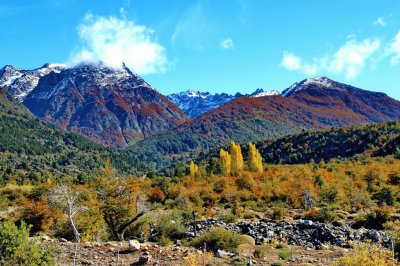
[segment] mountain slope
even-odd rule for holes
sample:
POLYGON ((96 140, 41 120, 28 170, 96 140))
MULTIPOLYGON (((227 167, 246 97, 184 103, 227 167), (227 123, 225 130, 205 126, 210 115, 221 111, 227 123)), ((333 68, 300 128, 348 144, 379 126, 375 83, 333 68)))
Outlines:
POLYGON ((25 70, 9 65, 7 65, 0 70, 0 85, 7 89, 14 97, 21 101, 23 101, 28 94, 36 87, 38 83, 40 78, 52 72, 59 73, 63 69, 67 67, 65 65, 57 64, 46 64, 41 67, 37 69, 31 70, 25 70))
POLYGON ((144 138, 158 131, 172 128, 184 122, 187 118, 185 114, 164 96, 159 93, 141 78, 124 66, 120 69, 112 69, 100 63, 96 64, 79 65, 73 68, 67 68, 58 73, 53 72, 41 78, 38 84, 24 100, 24 105, 28 107, 31 112, 45 121, 55 124, 63 130, 67 130, 81 134, 99 143, 119 147, 124 147, 130 143, 144 138))
POLYGON ((183 125, 169 132, 161 133, 140 142, 132 147, 144 159, 153 156, 160 165, 168 165, 181 159, 193 158, 200 153, 226 144, 231 140, 241 143, 245 143, 249 141, 257 141, 269 138, 278 138, 290 134, 294 134, 305 130, 357 125, 395 120, 400 120, 400 103, 382 93, 371 92, 359 89, 324 78, 318 78, 301 81, 297 87, 293 86, 291 93, 283 93, 287 97, 275 96, 254 98, 240 97, 204 114, 198 118, 183 125), (331 84, 327 86, 321 85, 321 79, 331 84))
POLYGON ((18 101, 5 89, 0 87, 0 111, 12 114, 18 114, 27 116, 31 116, 33 117, 29 110, 18 101))
POLYGON ((99 145, 78 134, 65 132, 55 127, 33 118, 16 114, 9 114, 0 110, 0 185, 10 181, 10 178, 15 179, 16 182, 23 183, 27 180, 34 182, 39 182, 44 181, 48 178, 62 178, 71 177, 79 182, 83 182, 86 180, 94 177, 100 169, 104 167, 104 162, 106 158, 110 159, 113 166, 120 172, 126 174, 137 174, 148 171, 146 163, 139 161, 134 154, 126 150, 120 150, 99 145))
POLYGON ((232 95, 224 93, 218 94, 212 94, 208 92, 202 92, 190 90, 183 92, 171 94, 167 96, 170 100, 174 103, 185 113, 190 117, 195 118, 210 110, 217 108, 225 103, 242 96, 255 97, 271 96, 275 95, 279 95, 279 91, 265 91, 262 89, 257 89, 253 94, 243 95, 239 93, 232 95))

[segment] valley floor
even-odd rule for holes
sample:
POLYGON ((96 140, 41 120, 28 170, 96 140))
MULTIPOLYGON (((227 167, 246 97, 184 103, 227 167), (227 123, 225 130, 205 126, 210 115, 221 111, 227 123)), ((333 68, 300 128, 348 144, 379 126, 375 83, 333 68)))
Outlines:
MULTIPOLYGON (((174 246, 170 247, 161 247, 152 243, 148 243, 142 244, 141 250, 130 252, 126 242, 121 245, 114 242, 106 243, 82 243, 78 245, 76 265, 138 265, 139 256, 145 252, 151 253, 151 259, 148 265, 178 266, 195 265, 247 265, 249 251, 253 250, 255 246, 243 245, 239 248, 239 255, 232 257, 218 258, 210 253, 203 253, 202 251, 191 248, 174 246)), ((293 254, 293 258, 285 261, 279 258, 279 254, 283 249, 267 246, 263 246, 264 255, 260 258, 252 258, 253 265, 269 265, 280 262, 280 264, 275 265, 330 265, 334 260, 343 256, 344 254, 351 253, 351 249, 336 248, 321 250, 317 250, 301 247, 289 247, 293 254)), ((76 247, 74 243, 53 241, 51 240, 41 244, 47 247, 56 247, 59 251, 57 258, 57 265, 73 265, 73 255, 76 247)))

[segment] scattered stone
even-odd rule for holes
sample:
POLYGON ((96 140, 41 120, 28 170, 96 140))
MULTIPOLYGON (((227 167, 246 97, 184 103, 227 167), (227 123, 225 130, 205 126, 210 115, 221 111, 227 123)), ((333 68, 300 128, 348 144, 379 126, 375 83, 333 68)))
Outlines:
POLYGON ((50 241, 52 239, 50 237, 45 234, 42 236, 42 240, 46 241, 50 241))
POLYGON ((235 254, 222 250, 218 249, 216 253, 216 257, 221 258, 233 257, 234 255, 235 254))
POLYGON ((145 252, 143 253, 139 256, 138 263, 141 264, 147 264, 151 262, 151 258, 152 258, 151 254, 149 252, 145 252))
POLYGON ((128 244, 129 250, 133 252, 136 251, 140 250, 140 246, 141 247, 139 242, 136 240, 129 240, 128 244))

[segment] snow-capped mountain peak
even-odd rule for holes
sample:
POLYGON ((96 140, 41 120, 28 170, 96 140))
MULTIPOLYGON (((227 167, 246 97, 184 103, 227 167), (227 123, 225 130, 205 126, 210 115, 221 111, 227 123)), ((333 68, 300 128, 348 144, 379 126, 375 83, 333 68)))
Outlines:
POLYGON ((285 97, 293 96, 300 91, 305 88, 309 86, 316 86, 326 88, 334 88, 334 81, 326 77, 320 76, 321 77, 312 78, 308 78, 299 82, 297 82, 292 85, 287 89, 282 92, 282 96, 285 97))
POLYGON ((280 95, 280 92, 276 90, 265 91, 262 89, 257 89, 256 91, 249 95, 249 97, 258 98, 258 97, 271 96, 275 96, 280 95))
POLYGON ((240 93, 237 93, 234 95, 223 93, 218 94, 214 93, 196 91, 191 89, 183 92, 171 94, 167 96, 170 100, 174 103, 183 111, 188 115, 193 118, 195 118, 206 112, 210 110, 218 107, 232 100, 242 96, 251 97, 262 97, 266 96, 281 95, 277 90, 269 91, 265 91, 262 89, 257 89, 254 93, 244 95, 240 93))
POLYGON ((36 69, 30 70, 26 70, 9 65, 7 65, 0 70, 0 86, 4 87, 16 98, 22 102, 28 94, 37 86, 40 78, 52 72, 59 73, 68 66, 60 64, 46 64, 41 67, 36 69))

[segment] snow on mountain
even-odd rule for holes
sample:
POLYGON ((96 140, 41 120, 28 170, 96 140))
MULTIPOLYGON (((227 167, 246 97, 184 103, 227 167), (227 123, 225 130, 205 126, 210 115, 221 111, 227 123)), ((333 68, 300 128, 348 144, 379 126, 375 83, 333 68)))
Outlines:
POLYGON ((60 64, 46 64, 41 67, 33 70, 26 70, 9 65, 6 66, 0 69, 0 86, 5 88, 16 98, 20 101, 23 101, 28 94, 37 86, 40 78, 47 75, 52 72, 59 73, 68 66, 60 64))
POLYGON ((298 92, 308 86, 317 86, 330 89, 339 89, 337 88, 336 88, 334 83, 337 83, 326 77, 317 77, 315 78, 308 78, 299 82, 297 82, 292 85, 287 89, 282 92, 282 96, 284 97, 288 97, 293 96, 298 92))
POLYGON ((171 94, 167 96, 170 100, 174 103, 185 113, 190 117, 195 118, 208 111, 216 108, 232 100, 242 96, 249 97, 259 97, 279 95, 281 94, 276 90, 270 91, 265 91, 262 89, 257 89, 256 91, 250 94, 243 95, 239 93, 232 95, 224 93, 218 94, 214 94, 207 92, 203 92, 192 90, 190 90, 183 92, 171 94))
POLYGON ((262 89, 257 89, 256 91, 249 95, 247 96, 256 98, 260 97, 271 96, 275 96, 280 95, 280 92, 276 90, 266 91, 265 91, 262 89))
POLYGON ((159 93, 139 76, 133 73, 124 65, 117 69, 111 68, 101 63, 92 63, 90 64, 81 64, 71 68, 66 68, 57 73, 53 71, 41 78, 38 84, 26 97, 23 103, 33 114, 45 121, 53 123, 63 129, 81 134, 99 143, 119 147, 126 147, 131 141, 135 142, 162 130, 173 128, 185 122, 187 116, 180 110, 166 97, 159 93))
POLYGON ((197 117, 202 114, 209 110, 216 108, 225 103, 236 98, 236 96, 224 93, 218 94, 212 94, 207 92, 203 92, 190 90, 184 92, 176 93, 166 96, 185 113, 189 116, 193 118, 197 117))

